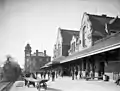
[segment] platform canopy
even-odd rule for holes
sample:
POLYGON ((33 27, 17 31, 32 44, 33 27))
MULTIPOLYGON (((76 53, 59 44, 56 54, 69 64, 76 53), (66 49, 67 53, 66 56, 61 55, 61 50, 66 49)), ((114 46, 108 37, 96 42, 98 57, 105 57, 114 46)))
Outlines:
POLYGON ((84 49, 76 53, 74 53, 74 54, 67 57, 61 61, 59 62, 62 63, 63 63, 75 60, 85 57, 97 54, 112 50, 119 48, 120 48, 120 33, 119 33, 112 35, 102 39, 98 41, 92 46, 90 48, 84 49))
POLYGON ((48 67, 49 66, 45 65, 40 68, 41 69, 43 69, 48 67))

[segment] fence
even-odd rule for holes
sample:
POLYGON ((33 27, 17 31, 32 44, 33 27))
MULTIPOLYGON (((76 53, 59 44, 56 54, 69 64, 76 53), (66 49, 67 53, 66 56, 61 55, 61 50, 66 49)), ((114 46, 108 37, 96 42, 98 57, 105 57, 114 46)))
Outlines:
POLYGON ((7 82, 1 81, 0 84, 0 91, 9 91, 12 86, 14 83, 15 82, 7 82))

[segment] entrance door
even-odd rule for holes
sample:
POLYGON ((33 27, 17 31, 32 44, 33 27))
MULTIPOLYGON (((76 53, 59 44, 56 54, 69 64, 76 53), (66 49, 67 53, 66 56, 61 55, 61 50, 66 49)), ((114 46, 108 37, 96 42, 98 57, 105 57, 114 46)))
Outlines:
POLYGON ((99 72, 99 76, 102 76, 104 73, 104 65, 105 67, 104 62, 100 62, 100 67, 99 72))

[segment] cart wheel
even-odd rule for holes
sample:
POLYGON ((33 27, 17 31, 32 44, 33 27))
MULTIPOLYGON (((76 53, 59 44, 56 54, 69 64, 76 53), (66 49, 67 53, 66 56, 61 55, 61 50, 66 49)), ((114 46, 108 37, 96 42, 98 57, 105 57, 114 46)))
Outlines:
POLYGON ((47 88, 47 84, 45 87, 45 91, 47 88))
POLYGON ((29 85, 27 85, 28 87, 29 89, 29 85))
POLYGON ((27 87, 29 88, 29 83, 27 83, 27 87))
POLYGON ((119 87, 120 85, 120 80, 118 83, 119 87))
POLYGON ((45 83, 44 82, 43 87, 46 91, 47 87, 47 84, 45 83))
POLYGON ((40 91, 40 88, 38 88, 38 91, 40 91))
POLYGON ((40 87, 39 86, 38 91, 40 91, 40 87))
POLYGON ((40 91, 40 87, 41 88, 39 84, 37 86, 38 91, 40 91))

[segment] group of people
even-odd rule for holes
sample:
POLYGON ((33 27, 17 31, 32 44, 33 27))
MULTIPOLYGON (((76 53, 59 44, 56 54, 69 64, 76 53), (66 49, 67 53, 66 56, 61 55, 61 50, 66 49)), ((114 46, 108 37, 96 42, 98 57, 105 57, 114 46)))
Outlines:
MULTIPOLYGON (((35 87, 37 86, 35 81, 32 81, 33 79, 42 79, 42 80, 47 80, 47 81, 50 80, 50 78, 52 78, 52 81, 55 81, 55 78, 58 76, 56 75, 57 72, 54 70, 49 71, 47 70, 48 71, 34 72, 34 73, 26 72, 24 74, 23 77, 24 77, 24 81, 25 81, 25 86, 28 86, 29 87, 31 85, 35 87), (31 78, 32 78, 32 79, 31 78), (31 80, 30 80, 31 79, 31 80)), ((43 83, 44 83, 44 82, 43 83)))
POLYGON ((72 80, 76 79, 74 78, 78 79, 78 74, 80 79, 81 77, 82 79, 82 71, 80 71, 79 72, 78 67, 73 67, 72 69, 71 67, 71 72, 72 80))
POLYGON ((44 71, 32 73, 27 73, 23 76, 27 77, 31 77, 35 79, 39 78, 42 79, 46 79, 50 80, 50 76, 51 77, 53 82, 55 79, 56 73, 53 69, 52 71, 44 71))
POLYGON ((41 78, 47 79, 46 78, 46 74, 48 77, 49 80, 51 76, 53 82, 55 79, 55 74, 56 74, 55 70, 51 70, 53 71, 46 71, 40 72, 41 78))

